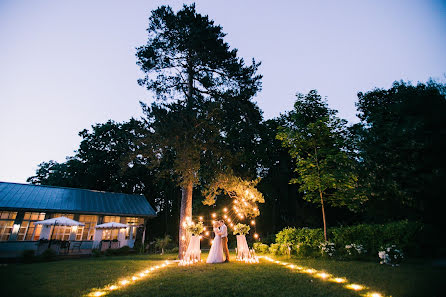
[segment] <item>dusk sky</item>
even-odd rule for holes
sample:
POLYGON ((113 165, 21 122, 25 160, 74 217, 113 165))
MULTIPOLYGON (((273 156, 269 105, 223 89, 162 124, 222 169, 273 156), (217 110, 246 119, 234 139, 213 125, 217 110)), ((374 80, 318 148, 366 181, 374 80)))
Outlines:
MULTIPOLYGON (((73 155, 81 139, 78 132, 96 123, 102 123, 108 120, 123 121, 142 115, 138 101, 152 102, 152 96, 136 82, 142 75, 136 64, 135 47, 145 44, 149 13, 162 4, 170 5, 176 10, 193 1, 34 1, 0 0, 0 181, 23 182, 34 173, 40 162, 51 160, 63 162, 66 156, 73 155)), ((375 87, 389 88, 394 80, 426 81, 431 77, 444 83, 446 70, 446 1, 421 0, 319 1, 208 0, 196 2, 197 11, 210 16, 227 34, 226 41, 248 61, 252 58, 262 62, 260 73, 264 75, 262 92, 255 98, 267 119, 275 117, 291 109, 297 93, 317 89, 322 96, 326 96, 330 107, 339 110, 339 116, 352 123, 357 121, 355 105, 357 91, 369 91, 375 87)))

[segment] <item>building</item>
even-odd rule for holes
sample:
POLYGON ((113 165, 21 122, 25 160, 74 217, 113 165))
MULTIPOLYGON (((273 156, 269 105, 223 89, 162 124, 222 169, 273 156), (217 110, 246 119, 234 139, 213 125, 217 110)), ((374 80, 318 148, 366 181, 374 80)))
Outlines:
MULTIPOLYGON (((143 195, 134 195, 104 192, 91 190, 14 183, 0 182, 0 257, 16 257, 21 255, 24 250, 38 250, 42 242, 40 239, 42 226, 34 223, 41 220, 63 216, 82 222, 85 226, 74 227, 56 226, 51 229, 52 240, 69 241, 71 246, 77 250, 69 249, 68 253, 91 253, 93 246, 93 239, 98 240, 95 236, 95 225, 110 222, 118 222, 131 226, 125 230, 125 235, 120 234, 119 239, 119 246, 127 245, 133 247, 136 236, 142 236, 148 219, 157 214, 143 195)), ((112 242, 117 242, 119 230, 104 230, 101 234, 99 240, 112 242)))

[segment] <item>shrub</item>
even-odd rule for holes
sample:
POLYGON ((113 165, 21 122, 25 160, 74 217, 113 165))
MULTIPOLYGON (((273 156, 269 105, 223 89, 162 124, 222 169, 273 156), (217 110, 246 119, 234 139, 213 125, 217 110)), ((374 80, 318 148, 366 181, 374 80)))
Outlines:
POLYGON ((253 245, 253 247, 256 253, 268 253, 269 246, 260 242, 255 242, 253 245))
POLYGON ((378 253, 379 258, 381 259, 380 264, 385 264, 395 266, 399 266, 403 259, 403 252, 394 245, 393 245, 385 247, 381 247, 379 252, 378 253))
POLYGON ((348 259, 359 259, 363 257, 367 252, 363 245, 359 244, 352 243, 352 244, 345 245, 344 250, 345 250, 345 254, 348 259))
POLYGON ((100 250, 98 249, 93 249, 92 251, 92 255, 95 257, 100 257, 102 254, 100 250))
MULTIPOLYGON (((376 255, 381 246, 387 246, 394 244, 407 254, 414 255, 422 255, 422 248, 427 249, 435 250, 432 243, 435 238, 432 236, 433 232, 424 232, 429 230, 428 226, 418 222, 410 222, 405 220, 402 221, 384 224, 361 224, 352 226, 332 228, 328 228, 328 237, 337 247, 344 247, 353 243, 359 245, 371 255, 376 255)), ((323 229, 295 228, 288 227, 280 231, 276 236, 276 243, 291 245, 298 255, 300 250, 296 246, 308 245, 314 249, 318 249, 320 243, 324 242, 323 229)), ((350 256, 346 250, 346 256, 350 256)), ((432 254, 428 251, 426 254, 432 254)), ((361 253, 362 256, 366 255, 361 253)))
POLYGON ((35 255, 35 251, 33 250, 24 250, 22 254, 22 261, 25 263, 32 263, 34 262, 36 258, 35 255))
POLYGON ((276 243, 293 245, 302 244, 308 245, 317 248, 319 245, 319 243, 324 241, 324 238, 322 229, 318 229, 300 228, 299 229, 287 227, 281 231, 276 235, 276 243))
POLYGON ((168 253, 178 253, 179 252, 179 248, 178 247, 174 247, 170 249, 169 248, 168 253))
POLYGON ((309 245, 305 244, 301 245, 298 245, 296 249, 296 255, 300 257, 315 257, 320 256, 320 253, 313 247, 309 245))
POLYGON ((274 243, 270 245, 269 250, 268 248, 269 253, 276 255, 278 254, 279 250, 280 244, 276 243, 274 243))
POLYGON ((319 247, 322 256, 331 258, 335 256, 336 251, 335 244, 331 242, 322 242, 324 243, 320 243, 319 247))
POLYGON ((41 257, 42 255, 43 260, 47 261, 51 261, 56 259, 57 255, 57 253, 52 249, 47 249, 42 253, 41 257))

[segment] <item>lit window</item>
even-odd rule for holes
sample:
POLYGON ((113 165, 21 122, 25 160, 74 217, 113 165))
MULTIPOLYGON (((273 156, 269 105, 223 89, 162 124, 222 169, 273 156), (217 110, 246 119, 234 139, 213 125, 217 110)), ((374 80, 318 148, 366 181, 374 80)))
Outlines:
POLYGON ((35 225, 35 222, 38 221, 44 220, 45 216, 45 213, 35 212, 25 212, 23 221, 22 222, 20 226, 20 227, 17 240, 30 240, 35 241, 39 239, 40 234, 42 227, 41 225, 35 225))
MULTIPOLYGON (((53 234, 51 239, 62 240, 69 240, 69 238, 71 231, 72 227, 70 226, 55 226, 54 230, 52 231, 52 235, 53 234)), ((56 213, 51 215, 52 218, 55 218, 63 216, 68 218, 70 219, 74 219, 74 214, 68 214, 56 213)))
POLYGON ((1 212, 0 213, 0 241, 7 241, 12 233, 12 231, 14 223, 15 217, 16 219, 17 212, 13 212, 3 211, 1 212))
POLYGON ((80 215, 79 219, 79 223, 80 222, 85 224, 85 226, 79 226, 77 230, 76 239, 77 240, 93 240, 93 238, 95 231, 95 227, 97 223, 98 219, 98 216, 94 215, 80 215))

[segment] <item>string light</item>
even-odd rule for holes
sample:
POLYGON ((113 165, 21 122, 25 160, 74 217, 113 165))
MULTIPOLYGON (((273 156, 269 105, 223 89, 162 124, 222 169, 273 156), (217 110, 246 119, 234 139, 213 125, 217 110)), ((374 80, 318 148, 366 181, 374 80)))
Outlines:
POLYGON ((199 218, 200 221, 203 221, 203 217, 201 215, 199 218))
POLYGON ((223 207, 223 211, 226 212, 229 210, 225 207, 224 209, 223 207))
POLYGON ((216 218, 217 214, 216 216, 216 213, 213 213, 212 216, 214 218, 216 218))
POLYGON ((251 220, 251 225, 255 226, 253 225, 255 225, 255 221, 253 220, 251 220))
POLYGON ((258 239, 257 238, 259 237, 257 233, 254 233, 254 238, 258 239))

